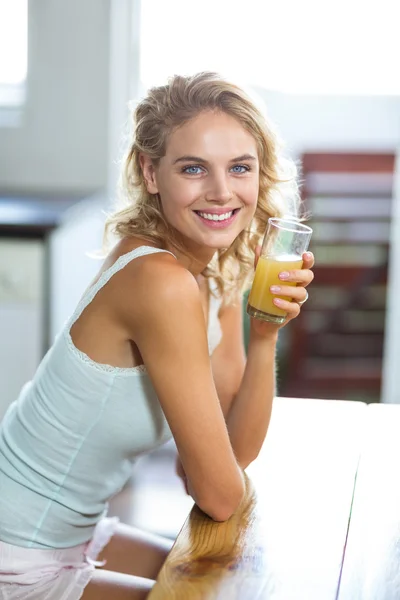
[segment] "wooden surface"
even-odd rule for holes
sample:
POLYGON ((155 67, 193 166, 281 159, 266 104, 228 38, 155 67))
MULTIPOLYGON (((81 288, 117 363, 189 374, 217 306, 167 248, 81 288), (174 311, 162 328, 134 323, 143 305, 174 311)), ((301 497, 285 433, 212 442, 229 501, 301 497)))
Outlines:
POLYGON ((400 405, 369 405, 367 412, 367 420, 361 458, 358 472, 347 545, 340 589, 339 600, 400 600, 400 405))
POLYGON ((241 508, 227 523, 215 523, 194 506, 169 556, 149 597, 150 600, 264 600, 336 600, 347 533, 362 434, 367 408, 364 403, 320 400, 278 398, 274 402, 273 414, 267 439, 258 458, 248 469, 247 493, 241 508))

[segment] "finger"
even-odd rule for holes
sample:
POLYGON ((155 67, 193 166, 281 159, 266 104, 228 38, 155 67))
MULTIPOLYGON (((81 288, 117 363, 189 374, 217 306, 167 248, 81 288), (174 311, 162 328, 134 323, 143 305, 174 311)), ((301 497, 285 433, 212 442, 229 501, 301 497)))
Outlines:
POLYGON ((307 298, 307 292, 303 286, 280 286, 274 285, 270 287, 271 293, 275 295, 284 296, 291 298, 296 302, 304 302, 307 298))
POLYGON ((290 319, 294 318, 298 316, 300 312, 300 307, 297 302, 293 302, 279 298, 273 298, 273 302, 277 307, 281 309, 287 313, 287 318, 290 319))
POLYGON ((309 269, 297 269, 299 270, 285 271, 279 273, 279 278, 281 281, 288 282, 298 283, 305 287, 311 283, 314 277, 314 273, 309 269))
POLYGON ((315 263, 315 258, 312 252, 306 252, 302 254, 303 264, 303 268, 305 269, 309 269, 313 267, 315 263))

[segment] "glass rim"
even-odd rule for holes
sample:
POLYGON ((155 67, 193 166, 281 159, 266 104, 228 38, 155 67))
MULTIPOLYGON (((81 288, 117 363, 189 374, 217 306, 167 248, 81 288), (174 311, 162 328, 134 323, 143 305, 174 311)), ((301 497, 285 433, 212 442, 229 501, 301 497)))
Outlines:
POLYGON ((296 233, 303 233, 303 234, 307 233, 312 234, 313 230, 308 226, 293 219, 274 217, 270 217, 268 220, 268 224, 277 225, 279 229, 296 233), (281 225, 283 223, 287 223, 294 226, 294 228, 281 225))

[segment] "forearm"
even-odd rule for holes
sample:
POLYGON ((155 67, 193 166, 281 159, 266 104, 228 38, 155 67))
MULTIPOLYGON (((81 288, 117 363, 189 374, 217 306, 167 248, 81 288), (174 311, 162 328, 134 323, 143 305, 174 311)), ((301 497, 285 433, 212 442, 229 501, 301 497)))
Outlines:
POLYGON ((277 336, 276 328, 271 325, 271 334, 267 336, 261 336, 251 330, 248 349, 246 366, 239 390, 232 402, 226 421, 231 443, 236 457, 241 467, 246 468, 256 457, 264 441, 268 428, 271 415, 273 398, 275 394, 275 356, 277 336))

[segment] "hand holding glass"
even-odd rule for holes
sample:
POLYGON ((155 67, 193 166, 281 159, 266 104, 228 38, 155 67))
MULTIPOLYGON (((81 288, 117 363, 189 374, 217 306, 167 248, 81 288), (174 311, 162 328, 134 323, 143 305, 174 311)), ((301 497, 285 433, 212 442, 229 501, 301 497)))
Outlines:
POLYGON ((302 268, 303 262, 302 255, 308 248, 312 233, 311 228, 296 221, 287 219, 271 218, 268 221, 268 227, 264 237, 260 257, 258 262, 252 287, 248 299, 247 312, 250 316, 261 320, 280 324, 285 321, 287 313, 273 303, 274 298, 281 298, 290 301, 290 297, 272 294, 270 287, 274 285, 288 285, 297 286, 295 282, 283 281, 279 279, 279 274, 284 271, 289 271, 302 268))

